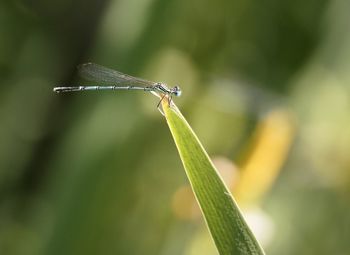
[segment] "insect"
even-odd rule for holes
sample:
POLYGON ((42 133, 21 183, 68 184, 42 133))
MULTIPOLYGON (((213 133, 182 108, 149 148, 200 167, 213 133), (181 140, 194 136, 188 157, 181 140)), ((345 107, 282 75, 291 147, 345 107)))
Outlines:
POLYGON ((160 105, 160 104, 165 97, 167 97, 169 105, 171 104, 173 96, 180 97, 182 92, 179 86, 175 86, 169 89, 165 83, 158 82, 154 82, 131 76, 109 68, 99 65, 92 63, 87 63, 78 66, 78 71, 80 76, 84 79, 90 81, 99 83, 108 84, 109 85, 83 86, 60 86, 53 89, 54 92, 59 93, 80 91, 99 90, 138 90, 142 91, 149 92, 161 98, 157 106, 158 110, 160 105))

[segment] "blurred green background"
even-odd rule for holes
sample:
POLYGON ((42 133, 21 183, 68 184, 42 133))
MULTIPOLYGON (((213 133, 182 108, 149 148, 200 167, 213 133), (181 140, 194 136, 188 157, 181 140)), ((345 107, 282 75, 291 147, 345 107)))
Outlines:
POLYGON ((157 98, 139 93, 105 92, 57 95, 52 92, 53 86, 78 84, 75 66, 81 63, 94 62, 138 77, 181 85, 183 96, 174 100, 197 134, 231 189, 254 232, 268 254, 350 254, 349 238, 350 234, 350 86, 350 2, 345 0, 331 1, 256 1, 142 0, 84 1, 2 0, 0 7, 0 254, 111 254, 208 255, 217 253, 197 209, 178 155, 165 121, 156 108, 157 98))

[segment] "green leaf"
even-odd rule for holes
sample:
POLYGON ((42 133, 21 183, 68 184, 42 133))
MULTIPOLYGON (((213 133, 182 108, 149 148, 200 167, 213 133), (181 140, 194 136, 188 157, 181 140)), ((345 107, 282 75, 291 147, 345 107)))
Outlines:
POLYGON ((176 106, 169 107, 167 100, 163 100, 162 105, 165 116, 179 153, 191 186, 217 248, 221 255, 244 254, 264 254, 263 250, 252 233, 244 219, 237 205, 229 191, 223 182, 205 150, 189 125, 176 106))

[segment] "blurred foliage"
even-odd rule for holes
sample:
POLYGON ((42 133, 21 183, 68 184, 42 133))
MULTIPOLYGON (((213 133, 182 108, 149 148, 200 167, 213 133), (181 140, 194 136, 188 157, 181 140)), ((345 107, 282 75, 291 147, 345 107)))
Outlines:
POLYGON ((180 84, 184 94, 176 102, 227 180, 233 190, 245 191, 240 201, 244 215, 268 254, 348 254, 350 229, 349 205, 350 169, 350 114, 350 66, 349 1, 233 1, 165 0, 73 1, 5 0, 0 3, 0 254, 163 254, 215 254, 215 250, 201 219, 194 216, 196 211, 185 207, 191 196, 186 190, 187 181, 165 122, 156 109, 157 99, 148 95, 129 93, 89 93, 59 96, 51 93, 55 85, 79 83, 75 75, 75 65, 90 61, 150 80, 165 81, 170 85, 180 84), (255 154, 267 159, 265 185, 257 178, 247 178, 248 167, 255 154), (278 121, 268 129, 264 129, 264 117, 279 109, 286 109, 296 119, 290 127, 278 121), (296 134, 282 132, 280 143, 276 140, 282 127, 292 128, 296 134), (272 140, 285 147, 270 147, 272 140))

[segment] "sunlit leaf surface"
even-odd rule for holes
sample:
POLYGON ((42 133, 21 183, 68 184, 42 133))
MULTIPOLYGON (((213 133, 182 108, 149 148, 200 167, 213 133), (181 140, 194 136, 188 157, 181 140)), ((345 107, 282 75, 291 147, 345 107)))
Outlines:
POLYGON ((187 175, 192 187, 194 193, 200 206, 209 229, 220 254, 264 254, 264 253, 246 223, 238 207, 219 175, 203 147, 189 125, 176 107, 168 107, 167 100, 163 100, 163 107, 166 119, 174 139, 187 175))

